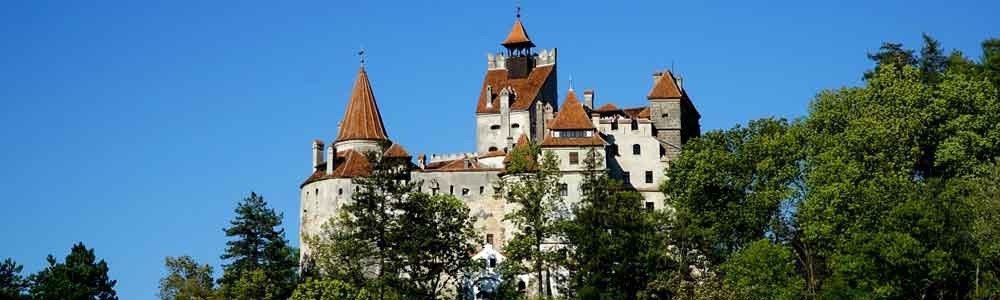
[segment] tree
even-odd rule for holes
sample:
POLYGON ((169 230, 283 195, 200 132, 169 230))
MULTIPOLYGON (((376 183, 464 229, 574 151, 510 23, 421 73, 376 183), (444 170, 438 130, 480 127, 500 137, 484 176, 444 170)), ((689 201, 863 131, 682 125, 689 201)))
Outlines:
POLYGON ((918 61, 915 59, 913 50, 904 49, 901 43, 884 42, 877 53, 870 53, 867 55, 869 59, 876 62, 876 66, 874 70, 865 71, 864 79, 871 79, 880 68, 888 67, 901 68, 904 66, 914 66, 918 61))
POLYGON ((309 279, 298 286, 289 300, 368 300, 372 299, 365 289, 359 289, 349 284, 335 280, 323 280, 309 279))
POLYGON ((45 300, 118 300, 114 287, 117 281, 109 279, 107 263, 103 260, 97 261, 93 249, 87 249, 82 242, 73 246, 70 253, 66 257, 64 262, 60 263, 51 255, 47 256, 48 267, 30 276, 31 285, 29 294, 32 299, 45 300))
POLYGON ((753 242, 745 248, 735 253, 724 263, 720 267, 721 271, 725 274, 726 286, 734 291, 739 299, 802 299, 805 283, 798 270, 798 266, 790 247, 773 243, 765 238, 753 242))
POLYGON ((403 294, 418 298, 432 299, 443 293, 445 288, 457 284, 462 269, 471 265, 470 255, 475 249, 472 243, 477 235, 473 227, 473 220, 466 205, 452 195, 430 195, 422 193, 410 193, 396 208, 399 212, 397 221, 398 229, 390 234, 395 248, 398 253, 397 260, 406 276, 401 286, 403 294))
POLYGON ((26 299, 24 293, 28 287, 28 281, 23 278, 20 274, 24 266, 19 265, 11 258, 6 258, 0 265, 0 299, 26 299))
POLYGON ((279 228, 282 222, 282 215, 269 208, 264 198, 252 192, 249 197, 244 198, 235 209, 237 216, 224 231, 227 237, 236 238, 227 242, 227 248, 221 258, 230 262, 223 266, 224 272, 219 281, 221 292, 227 298, 240 298, 236 295, 246 296, 245 292, 265 290, 259 289, 242 289, 238 291, 233 285, 240 283, 258 283, 263 280, 267 282, 267 294, 257 294, 250 298, 259 299, 286 299, 291 293, 297 280, 296 272, 298 264, 296 251, 289 246, 284 234, 284 230, 279 228))
POLYGON ((212 276, 212 267, 206 264, 201 266, 191 256, 169 257, 165 257, 165 265, 169 274, 160 280, 160 291, 158 296, 164 300, 187 300, 212 299, 214 295, 214 284, 212 276))
POLYGON ((947 66, 948 58, 944 56, 943 48, 941 50, 940 42, 935 39, 926 33, 925 32, 922 36, 924 43, 917 65, 921 72, 923 84, 931 85, 938 84, 940 75, 946 70, 947 66))
POLYGON ((408 181, 410 161, 403 159, 379 155, 375 152, 368 155, 371 174, 354 178, 353 182, 358 188, 351 201, 343 206, 339 215, 325 224, 321 235, 306 238, 312 252, 310 258, 316 265, 317 279, 338 281, 354 287, 364 287, 375 298, 436 298, 445 294, 446 288, 456 282, 460 271, 470 263, 469 253, 474 249, 472 242, 476 236, 468 209, 459 199, 449 195, 430 195, 415 191, 418 183, 408 181))
POLYGON ((649 267, 656 266, 649 261, 649 253, 653 248, 652 240, 655 229, 651 219, 651 213, 643 208, 643 197, 636 191, 627 189, 620 181, 610 178, 607 173, 597 169, 603 159, 594 149, 588 151, 584 164, 586 171, 582 184, 583 196, 579 205, 573 209, 573 219, 564 223, 567 239, 572 251, 572 258, 575 268, 572 278, 572 283, 580 299, 636 299, 646 287, 654 270, 649 267))
POLYGON ((506 170, 507 174, 494 186, 500 198, 511 204, 514 208, 505 215, 504 220, 512 222, 518 228, 504 248, 507 253, 508 261, 523 268, 524 273, 534 273, 538 279, 538 296, 551 296, 550 280, 542 273, 549 273, 555 262, 561 260, 563 254, 556 250, 560 244, 564 242, 560 234, 559 224, 568 217, 558 188, 559 178, 558 160, 551 151, 545 151, 541 158, 541 163, 533 163, 541 152, 536 145, 518 145, 511 152, 512 159, 506 170))

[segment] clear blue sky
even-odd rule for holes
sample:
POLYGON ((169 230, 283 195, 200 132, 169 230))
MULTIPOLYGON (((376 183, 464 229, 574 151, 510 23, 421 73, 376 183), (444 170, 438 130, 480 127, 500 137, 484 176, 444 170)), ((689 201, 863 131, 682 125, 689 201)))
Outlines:
MULTIPOLYGON (((308 1, 5 1, 0 12, 0 116, 0 257, 13 257, 33 273, 42 267, 47 253, 62 258, 74 242, 83 241, 108 263, 122 299, 154 299, 165 256, 189 255, 218 268, 225 240, 222 229, 233 216, 234 204, 251 191, 262 193, 284 216, 288 239, 298 244, 298 186, 308 174, 312 139, 332 140, 358 69, 357 48, 368 49, 368 72, 390 136, 415 153, 474 151, 473 112, 486 65, 485 53, 496 50, 513 23, 514 1, 308 1)), ((766 116, 803 116, 808 102, 819 90, 861 84, 861 74, 871 65, 864 55, 888 40, 919 48, 920 32, 929 32, 947 47, 978 58, 980 40, 1000 34, 999 1, 733 1, 524 1, 523 21, 532 39, 542 48, 557 47, 561 91, 572 74, 577 89, 595 88, 598 105, 611 101, 623 106, 643 105, 654 69, 676 66, 701 113, 703 129, 718 129, 766 116)))

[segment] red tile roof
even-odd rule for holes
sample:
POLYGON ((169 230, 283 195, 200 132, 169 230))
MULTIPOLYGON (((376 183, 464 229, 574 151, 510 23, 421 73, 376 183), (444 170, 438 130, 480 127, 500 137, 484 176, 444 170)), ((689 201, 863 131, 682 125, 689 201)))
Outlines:
POLYGON ((408 158, 412 157, 401 145, 397 144, 393 144, 385 151, 383 155, 387 157, 402 158, 408 158))
POLYGON ((370 82, 363 66, 360 70, 355 83, 343 118, 340 124, 340 129, 336 141, 357 140, 378 140, 387 139, 387 135, 372 90, 370 82))
POLYGON ((527 110, 532 104, 546 82, 550 77, 554 77, 554 65, 547 65, 533 68, 527 78, 522 78, 508 79, 507 69, 488 70, 485 79, 484 79, 477 105, 476 113, 500 113, 499 93, 502 89, 509 86, 513 88, 516 94, 515 101, 510 106, 511 110, 527 110), (493 90, 493 94, 487 96, 487 86, 492 86, 493 90), (492 102, 492 107, 487 108, 487 101, 492 102))
POLYGON ((371 174, 371 167, 366 156, 359 152, 352 150, 345 150, 337 153, 337 157, 334 163, 334 169, 331 175, 326 175, 326 164, 331 162, 321 163, 310 177, 305 180, 302 185, 321 180, 335 178, 351 178, 359 176, 367 176, 371 174))
POLYGON ((549 128, 553 130, 590 130, 595 129, 589 116, 576 96, 574 91, 570 89, 554 121, 549 128))
POLYGON ((620 110, 617 106, 612 103, 608 103, 594 110, 596 112, 609 112, 618 111, 620 110))
POLYGON ((646 106, 642 107, 629 108, 623 109, 623 112, 629 116, 631 118, 649 118, 649 108, 646 106))
POLYGON ((506 46, 522 44, 526 45, 530 47, 534 47, 534 45, 531 41, 526 32, 519 18, 517 18, 509 34, 502 43, 502 45, 506 46))
POLYGON ((677 85, 674 77, 669 71, 660 72, 660 77, 657 79, 647 97, 649 99, 678 98, 682 96, 681 90, 677 85))
POLYGON ((506 154, 506 152, 499 150, 494 150, 496 151, 491 151, 483 154, 478 157, 481 158, 487 158, 494 157, 505 156, 506 154))
POLYGON ((574 147, 597 146, 601 146, 605 145, 605 141, 596 133, 590 137, 573 137, 569 138, 565 137, 554 137, 550 135, 545 137, 544 141, 542 142, 541 147, 574 147))

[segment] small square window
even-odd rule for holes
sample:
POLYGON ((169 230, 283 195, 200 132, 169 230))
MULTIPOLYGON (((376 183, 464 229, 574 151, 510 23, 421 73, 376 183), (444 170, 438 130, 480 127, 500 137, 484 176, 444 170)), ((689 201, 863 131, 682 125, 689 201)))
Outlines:
POLYGON ((569 155, 569 162, 572 166, 573 165, 579 164, 579 153, 577 152, 570 152, 569 155))
POLYGON ((655 208, 655 206, 654 202, 646 202, 645 204, 645 208, 648 210, 654 210, 655 208))
POLYGON ((654 179, 653 178, 653 172, 651 171, 646 171, 645 174, 645 182, 648 183, 653 183, 654 179))
POLYGON ((568 184, 562 183, 559 185, 560 195, 563 196, 567 196, 568 194, 568 184))

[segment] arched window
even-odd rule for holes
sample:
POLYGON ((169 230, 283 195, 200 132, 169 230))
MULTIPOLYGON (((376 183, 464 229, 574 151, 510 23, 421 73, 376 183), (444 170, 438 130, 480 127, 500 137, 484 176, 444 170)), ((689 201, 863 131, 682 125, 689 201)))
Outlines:
POLYGON ((502 127, 499 125, 491 125, 490 128, 492 130, 498 130, 502 127))
POLYGON ((640 155, 641 153, 641 148, 639 144, 634 144, 632 147, 632 151, 634 155, 640 155))
POLYGON ((343 195, 343 190, 344 189, 340 188, 338 190, 338 195, 343 195))

